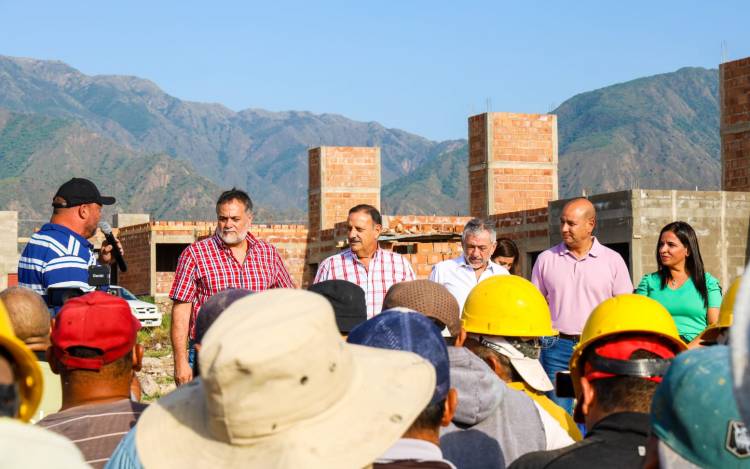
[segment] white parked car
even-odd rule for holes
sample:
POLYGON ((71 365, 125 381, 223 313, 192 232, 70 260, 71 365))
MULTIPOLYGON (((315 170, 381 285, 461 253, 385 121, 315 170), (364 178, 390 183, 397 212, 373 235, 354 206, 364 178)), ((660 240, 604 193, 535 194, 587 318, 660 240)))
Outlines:
POLYGON ((157 327, 161 325, 162 321, 162 315, 154 304, 140 300, 128 290, 120 286, 109 285, 109 293, 122 298, 127 301, 131 309, 132 314, 138 319, 143 327, 157 327))

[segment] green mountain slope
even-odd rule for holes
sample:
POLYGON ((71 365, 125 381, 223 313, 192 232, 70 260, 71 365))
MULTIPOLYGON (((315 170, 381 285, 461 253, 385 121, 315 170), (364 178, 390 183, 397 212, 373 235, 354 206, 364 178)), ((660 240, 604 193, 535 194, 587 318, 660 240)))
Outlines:
POLYGON ((338 115, 303 112, 272 112, 256 109, 235 112, 219 104, 182 101, 165 93, 154 83, 137 77, 121 76, 88 76, 61 62, 0 56, 0 107, 19 112, 76 119, 85 127, 110 139, 121 146, 145 153, 163 153, 187 161, 201 174, 222 186, 235 185, 246 188, 258 199, 260 205, 303 220, 307 205, 307 149, 316 145, 381 146, 382 179, 385 183, 409 173, 434 155, 441 144, 397 129, 388 129, 375 122, 357 122, 338 115))
MULTIPOLYGON (((388 213, 467 214, 466 140, 435 142, 372 122, 356 122, 337 115, 302 112, 272 112, 256 109, 234 112, 220 105, 182 101, 165 93, 149 80, 123 76, 87 76, 60 62, 0 57, 0 106, 15 113, 0 112, 0 210, 21 207, 38 217, 47 212, 47 196, 36 199, 39 193, 74 174, 87 174, 98 181, 112 180, 128 210, 148 209, 161 218, 212 218, 210 207, 218 190, 236 185, 247 189, 256 201, 265 221, 305 221, 307 182, 307 148, 319 145, 379 145, 382 149, 383 208, 388 213)), ((717 189, 719 185, 718 71, 686 67, 678 71, 630 81, 574 96, 557 108, 559 131, 559 184, 561 197, 633 188, 717 189)))
POLYGON ((220 190, 214 183, 196 173, 190 165, 165 155, 142 155, 98 135, 70 120, 34 115, 29 115, 0 110, 0 168, 4 168, 0 176, 0 207, 5 210, 19 210, 24 233, 31 226, 38 225, 49 218, 51 200, 57 187, 73 176, 87 177, 96 182, 102 192, 116 196, 118 202, 113 208, 105 207, 105 217, 109 217, 114 211, 151 213, 154 218, 193 219, 212 219, 215 199, 220 190))
POLYGON ((467 144, 463 142, 453 149, 444 152, 424 164, 410 175, 398 179, 384 186, 381 193, 384 213, 413 214, 463 215, 468 214, 468 193, 467 144))
POLYGON ((578 95, 568 100, 553 112, 558 115, 559 135, 559 170, 560 196, 565 197, 579 195, 584 189, 588 194, 635 188, 657 188, 717 190, 720 184, 720 148, 717 71, 698 68, 684 68, 675 72, 639 79, 578 95))

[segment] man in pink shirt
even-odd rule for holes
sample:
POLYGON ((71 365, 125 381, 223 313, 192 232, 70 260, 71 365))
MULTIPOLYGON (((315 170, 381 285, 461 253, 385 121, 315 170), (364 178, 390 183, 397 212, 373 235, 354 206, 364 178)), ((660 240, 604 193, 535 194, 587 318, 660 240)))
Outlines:
MULTIPOLYGON (((550 340, 554 342, 542 350, 540 359, 550 379, 554 380, 555 372, 567 370, 573 347, 578 343, 582 329, 592 310, 603 301, 616 295, 633 292, 633 286, 626 264, 619 254, 599 243, 592 233, 596 223, 595 209, 592 203, 582 197, 570 201, 564 206, 560 220, 560 228, 563 242, 543 252, 538 258, 532 270, 532 281, 546 298, 550 308, 553 327, 561 332, 559 338, 550 340)), ((551 394, 549 397, 571 413, 573 399, 561 399, 551 394)))

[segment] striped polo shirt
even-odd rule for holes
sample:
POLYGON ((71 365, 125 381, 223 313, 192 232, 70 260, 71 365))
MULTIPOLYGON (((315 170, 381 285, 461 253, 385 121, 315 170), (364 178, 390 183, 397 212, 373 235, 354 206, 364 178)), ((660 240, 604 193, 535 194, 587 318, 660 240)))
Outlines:
POLYGON ((69 408, 49 415, 36 424, 68 438, 78 447, 88 464, 95 468, 103 468, 121 440, 134 426, 147 405, 126 399, 122 399, 110 403, 92 404, 86 404, 69 408))
POLYGON ((93 253, 93 246, 88 240, 64 226, 57 224, 47 223, 37 232, 33 234, 23 251, 19 260, 18 271, 18 285, 31 289, 42 296, 47 302, 47 288, 79 288, 85 291, 91 291, 95 289, 88 284, 88 267, 96 264, 96 259, 93 253))

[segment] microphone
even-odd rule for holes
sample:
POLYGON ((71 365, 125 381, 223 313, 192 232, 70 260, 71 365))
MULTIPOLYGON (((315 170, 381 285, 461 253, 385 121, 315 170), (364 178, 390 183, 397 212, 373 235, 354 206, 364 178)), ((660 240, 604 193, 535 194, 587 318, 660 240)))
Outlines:
POLYGON ((127 265, 118 246, 117 241, 112 232, 111 226, 105 221, 101 221, 98 225, 100 229, 104 235, 107 241, 112 247, 112 253, 117 263, 119 269, 123 272, 127 272, 127 265))

